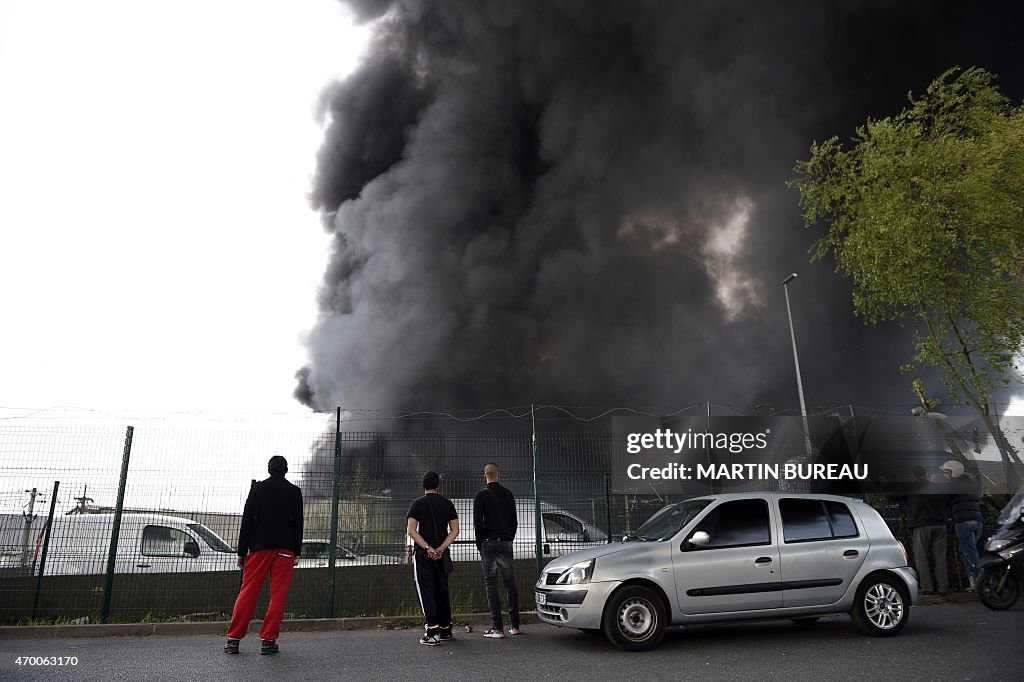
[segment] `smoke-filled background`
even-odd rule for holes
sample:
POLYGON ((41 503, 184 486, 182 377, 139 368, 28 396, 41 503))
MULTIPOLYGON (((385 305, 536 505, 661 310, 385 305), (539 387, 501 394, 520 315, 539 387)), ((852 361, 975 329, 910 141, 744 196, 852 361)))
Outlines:
MULTIPOLYGON (((530 0, 354 0, 348 3, 361 21, 375 22, 376 36, 357 73, 325 89, 321 109, 327 123, 311 197, 334 241, 318 304, 322 314, 308 337, 310 363, 298 371, 297 399, 320 410, 336 406, 393 409, 484 408, 535 402, 568 405, 629 405, 669 409, 700 401, 793 408, 798 405, 781 279, 795 270, 801 276, 789 287, 808 405, 914 403, 909 378, 897 369, 910 355, 910 331, 894 325, 871 329, 853 316, 849 285, 826 260, 809 266, 808 247, 822 232, 802 229, 797 192, 784 186, 797 160, 808 157, 811 142, 837 134, 846 140, 866 118, 892 115, 950 66, 981 66, 997 74, 1002 91, 1017 102, 1023 92, 1018 16, 1002 2, 747 2, 530 0)), ((937 376, 926 377, 930 393, 942 391, 937 376)))

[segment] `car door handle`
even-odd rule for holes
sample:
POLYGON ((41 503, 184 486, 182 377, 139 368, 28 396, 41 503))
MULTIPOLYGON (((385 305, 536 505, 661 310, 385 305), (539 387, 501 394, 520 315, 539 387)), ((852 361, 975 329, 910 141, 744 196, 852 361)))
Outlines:
POLYGON ((153 565, 149 564, 136 564, 136 567, 141 568, 149 568, 153 565))
POLYGON ((755 560, 755 565, 762 565, 772 563, 772 557, 760 557, 755 560))
POLYGON ((852 550, 847 550, 843 553, 844 558, 854 558, 858 556, 859 556, 859 552, 856 550, 850 549, 852 550))

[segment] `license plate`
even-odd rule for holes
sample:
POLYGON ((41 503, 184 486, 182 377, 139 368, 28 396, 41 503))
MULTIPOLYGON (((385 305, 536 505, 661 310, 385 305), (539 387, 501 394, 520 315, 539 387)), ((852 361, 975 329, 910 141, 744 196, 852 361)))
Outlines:
POLYGON ((546 604, 546 593, 535 592, 535 600, 537 604, 542 606, 546 604))

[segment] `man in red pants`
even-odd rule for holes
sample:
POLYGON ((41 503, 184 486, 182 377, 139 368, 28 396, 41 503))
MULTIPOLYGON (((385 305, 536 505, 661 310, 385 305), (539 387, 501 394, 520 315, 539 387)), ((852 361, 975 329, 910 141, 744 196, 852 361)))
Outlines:
POLYGON ((229 654, 239 654, 239 643, 246 633, 255 608, 255 602, 268 572, 270 576, 270 603, 260 631, 262 643, 260 654, 276 654, 279 650, 277 640, 293 571, 301 551, 303 531, 303 501, 300 489, 285 479, 288 468, 286 458, 274 455, 268 462, 269 478, 253 485, 246 501, 239 535, 237 564, 243 571, 242 584, 233 610, 224 651, 229 654))

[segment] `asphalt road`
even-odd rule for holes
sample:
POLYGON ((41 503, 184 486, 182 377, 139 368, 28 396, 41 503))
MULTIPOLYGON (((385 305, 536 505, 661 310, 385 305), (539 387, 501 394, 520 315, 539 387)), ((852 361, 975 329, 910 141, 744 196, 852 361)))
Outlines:
POLYGON ((510 680, 560 679, 585 682, 622 677, 641 680, 713 679, 718 680, 783 679, 1024 680, 1024 602, 1005 612, 991 612, 977 603, 932 605, 915 608, 906 629, 897 637, 881 639, 859 634, 848 617, 828 617, 809 627, 780 622, 672 629, 657 651, 631 655, 613 648, 601 637, 539 624, 524 626, 524 635, 499 640, 484 639, 481 635, 458 632, 456 641, 436 647, 419 646, 415 630, 283 633, 280 655, 259 656, 259 640, 251 636, 242 641, 242 654, 230 657, 221 652, 223 638, 212 636, 163 636, 57 640, 51 639, 0 639, 0 679, 167 680, 477 680, 503 678, 510 680), (17 656, 77 656, 77 665, 58 667, 17 665, 17 656))

